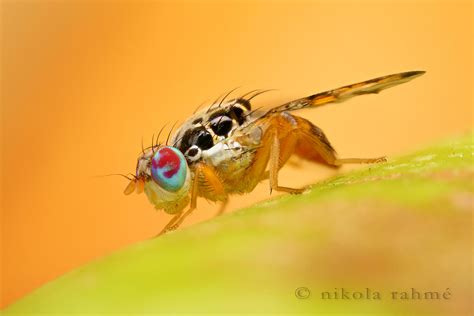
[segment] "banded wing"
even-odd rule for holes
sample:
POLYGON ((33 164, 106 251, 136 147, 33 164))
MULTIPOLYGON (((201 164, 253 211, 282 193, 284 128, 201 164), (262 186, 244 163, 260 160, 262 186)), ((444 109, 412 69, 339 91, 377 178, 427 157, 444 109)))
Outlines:
POLYGON ((310 96, 292 101, 276 107, 269 110, 266 114, 268 114, 285 111, 291 111, 311 107, 316 107, 331 103, 338 103, 343 102, 353 97, 366 94, 376 94, 383 90, 409 81, 424 74, 426 71, 411 71, 401 73, 388 75, 357 83, 345 86, 332 90, 315 94, 310 96))

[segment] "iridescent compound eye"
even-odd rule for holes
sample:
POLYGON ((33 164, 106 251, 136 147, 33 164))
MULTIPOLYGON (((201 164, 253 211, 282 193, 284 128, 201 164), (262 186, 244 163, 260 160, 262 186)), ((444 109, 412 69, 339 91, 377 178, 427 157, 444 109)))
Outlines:
POLYGON ((187 170, 187 164, 184 155, 176 148, 167 146, 159 149, 152 157, 151 175, 154 181, 162 188, 167 191, 175 192, 181 189, 186 180, 187 170))

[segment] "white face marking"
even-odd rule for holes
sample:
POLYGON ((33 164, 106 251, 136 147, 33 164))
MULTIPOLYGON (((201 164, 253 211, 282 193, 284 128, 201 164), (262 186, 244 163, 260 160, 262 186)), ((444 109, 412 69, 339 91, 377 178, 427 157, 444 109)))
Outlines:
POLYGON ((227 161, 231 159, 236 156, 236 152, 237 150, 240 154, 241 146, 238 142, 234 141, 229 144, 222 142, 219 143, 207 150, 202 152, 202 157, 212 163, 212 165, 216 166, 223 162, 223 161, 227 161))
POLYGON ((189 162, 194 162, 200 159, 202 155, 202 151, 198 146, 194 145, 188 149, 184 155, 189 162), (191 155, 192 152, 195 155, 191 155))

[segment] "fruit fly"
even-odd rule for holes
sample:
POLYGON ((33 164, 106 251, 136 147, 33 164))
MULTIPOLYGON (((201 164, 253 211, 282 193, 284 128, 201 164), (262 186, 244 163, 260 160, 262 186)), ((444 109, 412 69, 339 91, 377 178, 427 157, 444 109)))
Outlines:
POLYGON ((138 158, 135 175, 126 188, 124 194, 144 192, 156 209, 161 209, 174 216, 158 235, 176 229, 192 211, 196 209, 198 196, 222 204, 218 214, 222 214, 230 194, 243 194, 251 192, 259 182, 268 179, 271 190, 297 194, 303 192, 305 188, 292 188, 279 185, 278 173, 290 157, 294 155, 309 161, 337 168, 344 164, 378 163, 386 161, 386 157, 370 158, 339 158, 335 150, 322 130, 309 121, 292 113, 296 110, 318 107, 326 104, 343 102, 353 97, 366 94, 376 94, 383 90, 409 81, 423 74, 425 71, 411 71, 381 77, 345 86, 292 101, 265 111, 252 110, 251 99, 266 91, 256 90, 237 98, 225 101, 229 93, 206 109, 188 118, 174 133, 169 144, 152 143, 150 147, 144 149, 138 158))

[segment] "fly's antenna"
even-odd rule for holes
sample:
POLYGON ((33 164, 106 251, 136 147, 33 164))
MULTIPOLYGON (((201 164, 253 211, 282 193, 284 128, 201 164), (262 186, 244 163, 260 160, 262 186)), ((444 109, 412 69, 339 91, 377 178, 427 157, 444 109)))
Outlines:
POLYGON ((94 176, 97 177, 103 177, 116 176, 120 176, 125 178, 130 181, 137 180, 137 177, 134 175, 130 173, 129 173, 133 178, 130 177, 124 174, 116 173, 117 174, 112 174, 100 175, 94 176))

